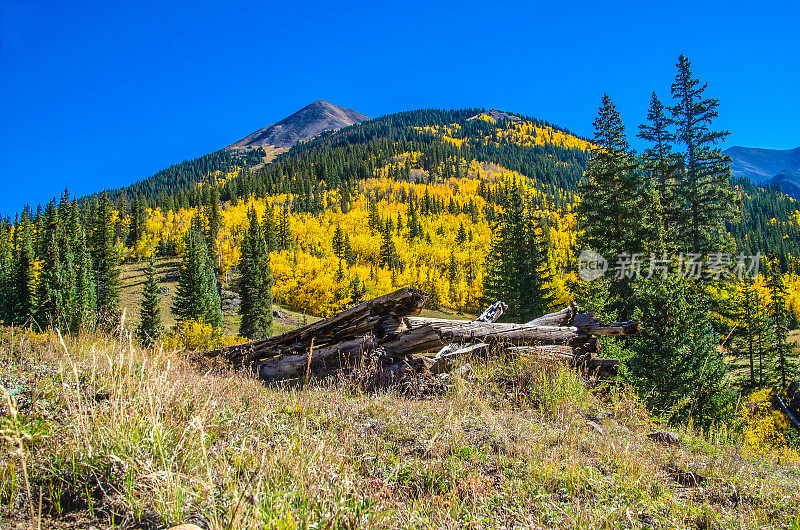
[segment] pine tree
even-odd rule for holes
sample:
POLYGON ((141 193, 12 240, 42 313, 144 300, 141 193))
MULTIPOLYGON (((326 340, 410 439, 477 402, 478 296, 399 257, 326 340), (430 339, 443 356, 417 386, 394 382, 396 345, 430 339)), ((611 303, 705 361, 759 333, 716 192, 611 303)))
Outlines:
POLYGON ((746 359, 749 367, 749 374, 748 383, 750 388, 756 388, 756 348, 760 326, 758 321, 757 294, 752 277, 744 276, 741 281, 741 289, 735 298, 738 327, 738 331, 734 345, 734 352, 738 357, 746 359))
POLYGON ((35 314, 36 323, 41 328, 55 327, 62 328, 65 322, 64 309, 65 305, 64 286, 64 273, 55 234, 51 234, 44 256, 44 260, 47 266, 42 269, 41 276, 36 287, 36 300, 37 304, 35 314))
POLYGON ((776 260, 772 260, 769 266, 767 278, 767 284, 770 294, 770 304, 769 311, 772 330, 772 340, 770 346, 771 355, 775 361, 776 369, 783 388, 787 387, 787 380, 792 376, 792 367, 789 358, 788 327, 788 318, 786 304, 786 291, 781 272, 776 260))
POLYGON ((504 210, 499 221, 493 231, 494 235, 491 248, 486 260, 486 274, 484 278, 484 303, 488 305, 500 299, 509 305, 505 315, 509 318, 526 321, 544 314, 553 298, 547 284, 549 280, 546 251, 543 247, 543 242, 536 229, 536 223, 529 218, 526 212, 520 189, 515 184, 508 192, 504 201, 504 210))
POLYGON ((344 234, 341 226, 337 224, 334 233, 332 240, 332 248, 335 256, 339 258, 343 258, 344 248, 344 234))
POLYGON ((206 223, 207 227, 206 234, 206 244, 209 254, 209 258, 217 275, 221 274, 220 265, 220 258, 218 254, 217 239, 221 223, 220 214, 220 199, 219 192, 216 186, 211 186, 205 210, 206 214, 206 223))
POLYGON ((102 324, 108 326, 117 319, 119 311, 119 297, 120 277, 119 254, 115 244, 115 228, 113 220, 114 208, 105 191, 96 205, 96 213, 91 240, 91 252, 95 270, 97 314, 102 324))
POLYGON ((13 321, 13 242, 11 238, 11 230, 6 221, 0 231, 0 319, 4 325, 10 325, 13 321))
POLYGON ((186 245, 182 259, 180 275, 173 307, 173 311, 180 322, 191 321, 200 321, 218 328, 222 326, 222 318, 221 305, 216 279, 209 258, 201 223, 195 219, 185 238, 186 245))
POLYGON ((96 295, 93 277, 93 266, 86 238, 85 230, 80 226, 74 252, 76 269, 75 274, 75 299, 72 311, 72 323, 71 327, 73 332, 79 332, 83 329, 94 325, 96 314, 96 295))
POLYGON ((14 236, 15 242, 12 285, 13 300, 11 304, 13 323, 17 325, 27 325, 31 323, 35 307, 35 283, 34 264, 35 260, 34 253, 34 228, 29 216, 29 210, 25 206, 20 220, 16 227, 14 236))
POLYGON ((379 230, 381 227, 381 221, 376 201, 370 199, 369 205, 368 224, 369 228, 373 230, 379 230))
POLYGON ((291 246, 291 240, 292 236, 290 227, 289 216, 289 206, 287 202, 281 210, 278 223, 277 232, 277 250, 288 250, 291 246))
POLYGON ((464 244, 467 238, 465 229, 464 228, 463 222, 461 222, 460 225, 459 230, 457 234, 457 244, 460 245, 464 244))
POLYGON ((658 194, 660 210, 657 214, 660 218, 665 241, 668 248, 674 248, 679 242, 678 227, 685 222, 676 195, 676 176, 680 167, 680 158, 672 152, 672 146, 675 141, 674 135, 669 130, 670 120, 665 114, 665 107, 653 91, 647 117, 647 123, 639 126, 638 137, 648 142, 650 146, 643 154, 641 158, 644 170, 658 194))
POLYGON ((521 291, 523 301, 523 320, 528 321, 547 313, 554 301, 554 294, 550 286, 553 279, 548 260, 548 247, 542 234, 541 220, 528 219, 526 223, 526 238, 524 247, 526 254, 526 266, 521 291))
POLYGON ((130 216, 129 231, 126 240, 126 245, 130 247, 134 247, 141 237, 144 232, 145 216, 145 205, 146 201, 141 194, 137 194, 131 203, 130 208, 130 216))
POLYGON ((654 217, 652 197, 638 171, 636 160, 626 139, 624 126, 615 106, 608 95, 604 94, 598 116, 594 122, 595 131, 594 142, 597 148, 593 149, 584 180, 581 184, 581 201, 577 209, 579 227, 582 231, 580 243, 583 247, 591 249, 609 260, 615 259, 618 254, 626 253, 630 254, 648 251, 657 243, 657 229, 654 217))
POLYGON ((264 218, 262 222, 262 229, 266 245, 269 252, 273 252, 277 249, 276 232, 274 217, 274 210, 271 204, 269 202, 265 211, 264 218))
POLYGON ((239 334, 253 340, 269 337, 272 333, 273 320, 272 303, 272 289, 273 281, 269 261, 269 252, 254 210, 249 211, 250 223, 242 242, 239 268, 241 274, 239 286, 241 300, 239 311, 242 317, 239 334))
POLYGON ((398 269, 402 270, 402 264, 392 237, 392 231, 389 223, 387 222, 381 231, 381 244, 379 252, 379 265, 382 267, 387 267, 392 270, 398 269))
POLYGON ((137 329, 137 335, 143 346, 148 347, 152 346, 160 337, 163 331, 160 307, 160 294, 154 262, 151 260, 148 264, 145 283, 142 292, 142 300, 139 315, 139 325, 137 329))
POLYGON ((641 333, 629 338, 628 344, 633 353, 626 363, 628 378, 650 410, 657 412, 674 424, 691 419, 695 425, 706 427, 713 422, 725 419, 731 410, 733 396, 727 382, 727 371, 722 353, 718 351, 717 337, 710 324, 708 303, 702 296, 696 284, 677 276, 640 279, 635 288, 637 316, 641 321, 641 333))
POLYGON ((690 61, 681 54, 677 64, 678 72, 671 89, 675 105, 670 108, 673 124, 677 127, 676 137, 679 143, 683 145, 682 162, 683 171, 679 173, 676 191, 681 201, 686 220, 685 227, 679 237, 683 248, 696 253, 724 250, 730 243, 724 223, 735 218, 735 195, 730 185, 730 158, 723 154, 717 145, 730 133, 726 131, 715 131, 711 129, 712 122, 718 115, 718 100, 703 97, 708 84, 702 84, 692 76, 690 61))

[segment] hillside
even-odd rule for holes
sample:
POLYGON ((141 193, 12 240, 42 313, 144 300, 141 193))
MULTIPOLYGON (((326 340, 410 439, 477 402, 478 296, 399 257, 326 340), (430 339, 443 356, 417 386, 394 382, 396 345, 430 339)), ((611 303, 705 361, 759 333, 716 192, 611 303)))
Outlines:
MULTIPOLYGON (((214 176, 221 202, 215 252, 225 288, 232 288, 239 256, 239 244, 247 210, 254 207, 260 218, 268 217, 280 229, 271 259, 276 300, 287 308, 323 317, 349 304, 357 294, 370 297, 386 293, 398 285, 419 284, 434 294, 432 305, 477 312, 482 296, 483 263, 491 242, 491 224, 496 220, 506 187, 514 183, 525 187, 548 221, 546 231, 557 273, 554 287, 563 301, 570 244, 574 244, 573 190, 586 160, 588 143, 567 132, 538 121, 520 118, 499 125, 482 120, 467 120, 480 111, 418 111, 387 116, 297 145, 271 164, 254 172, 246 169, 214 176), (382 231, 388 224, 399 259, 397 267, 381 267, 382 231)), ((132 215, 121 215, 120 233, 131 235, 123 250, 126 260, 135 261, 172 251, 169 242, 180 241, 194 215, 208 210, 210 187, 206 184, 142 211, 143 223, 131 223, 132 215)))
POLYGON ((124 196, 128 202, 139 196, 149 199, 169 195, 188 190, 217 172, 228 173, 244 167, 256 170, 273 161, 279 155, 298 142, 312 138, 324 132, 363 122, 369 118, 360 113, 320 100, 314 102, 286 118, 272 125, 262 128, 229 146, 191 160, 186 160, 159 171, 153 175, 116 190, 109 190, 110 195, 115 198, 124 196))
MULTIPOLYGON (((492 231, 509 185, 523 186, 534 213, 544 220, 543 233, 548 243, 552 282, 558 303, 568 299, 577 229, 574 212, 578 184, 588 160, 591 143, 562 128, 536 119, 504 112, 473 109, 446 111, 425 109, 388 115, 308 139, 285 150, 270 164, 263 167, 252 153, 264 154, 263 148, 240 150, 225 149, 152 180, 147 192, 117 197, 118 221, 116 230, 124 259, 133 263, 156 255, 170 260, 180 256, 180 243, 194 215, 206 216, 216 189, 220 221, 213 241, 217 264, 225 289, 234 290, 242 231, 248 209, 254 207, 258 215, 284 227, 272 255, 275 299, 286 308, 319 316, 329 315, 350 303, 357 296, 379 296, 400 285, 417 285, 433 293, 432 305, 475 313, 482 302, 483 266, 491 243, 492 231), (391 223, 391 241, 400 259, 395 267, 382 267, 383 229, 391 223), (171 176, 192 174, 178 187, 162 186, 171 176)), ((728 226, 741 252, 752 253, 767 247, 779 253, 784 270, 800 252, 800 213, 792 199, 742 180, 737 186, 742 202, 742 217, 728 226)))
POLYGON ((796 174, 792 174, 792 170, 800 170, 800 147, 787 150, 764 149, 735 146, 725 150, 725 154, 731 157, 731 169, 734 176, 748 178, 756 184, 777 186, 785 193, 795 198, 800 198, 798 194, 800 183, 796 174))
POLYGON ((1 382, 12 391, 11 401, 3 401, 9 444, 0 457, 0 515, 15 528, 163 528, 190 521, 211 528, 463 528, 467 527, 552 528, 744 528, 795 528, 800 494, 796 452, 755 455, 740 438, 721 428, 705 438, 687 428, 679 430, 680 444, 667 446, 647 436, 663 426, 645 412, 636 397, 615 387, 591 392, 571 369, 534 359, 475 361, 472 376, 458 380, 445 393, 421 399, 392 392, 361 392, 348 379, 321 381, 299 387, 268 386, 241 372, 201 370, 186 356, 166 350, 144 351, 106 337, 75 338, 5 331, 0 336, 1 382), (14 474, 16 458, 28 463, 25 480, 14 474), (42 499, 27 506, 13 502, 25 498, 42 499))
POLYGON ((313 137, 323 132, 338 129, 363 122, 370 118, 355 111, 338 106, 319 99, 286 118, 276 123, 258 130, 227 147, 237 149, 244 149, 267 146, 282 148, 291 147, 300 141, 313 137))
POLYGON ((778 188, 786 194, 796 199, 800 199, 800 168, 798 169, 785 169, 770 179, 769 184, 778 188))

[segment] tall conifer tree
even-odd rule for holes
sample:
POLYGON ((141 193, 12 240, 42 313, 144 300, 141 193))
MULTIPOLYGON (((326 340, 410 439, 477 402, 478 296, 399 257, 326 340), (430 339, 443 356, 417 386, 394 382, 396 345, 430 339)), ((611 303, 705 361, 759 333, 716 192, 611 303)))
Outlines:
POLYGON ((643 252, 649 250, 657 236, 653 213, 653 201, 637 167, 637 161, 627 142, 624 126, 615 106, 608 95, 604 93, 598 115, 594 122, 595 132, 594 143, 597 147, 593 150, 584 180, 581 184, 581 200, 577 210, 582 231, 581 244, 584 248, 590 248, 609 260, 615 259, 618 254, 643 252))
POLYGON ((647 123, 639 126, 639 132, 637 136, 649 143, 649 147, 641 157, 643 168, 658 194, 660 211, 656 213, 660 218, 666 246, 672 250, 677 244, 679 237, 678 228, 685 220, 682 216, 680 204, 676 196, 676 176, 680 166, 680 158, 673 153, 672 149, 675 139, 669 128, 671 122, 665 113, 665 107, 653 91, 647 115, 647 123))
POLYGON ((782 387, 786 388, 794 370, 789 357, 790 346, 788 342, 788 313, 786 305, 786 290, 777 260, 772 260, 769 266, 767 278, 767 284, 770 294, 770 305, 769 309, 772 332, 772 339, 770 348, 780 382, 782 387))
POLYGON ((17 325, 25 325, 31 323, 35 306, 35 283, 34 264, 35 260, 34 251, 35 240, 34 235, 34 228, 29 216, 29 210, 27 205, 23 210, 20 220, 16 227, 14 236, 15 245, 13 269, 12 290, 13 297, 12 308, 13 322, 17 325))
POLYGON ((216 278, 211 265, 207 251, 202 223, 196 217, 192 222, 192 226, 185 237, 185 248, 182 259, 180 275, 173 307, 173 311, 179 321, 183 322, 191 320, 204 322, 215 327, 222 327, 221 305, 216 278))
POLYGON ((120 294, 120 276, 119 255, 116 245, 116 227, 113 219, 114 207, 106 193, 104 192, 94 208, 96 212, 91 240, 91 250, 95 271, 97 312, 102 324, 107 326, 116 321, 119 312, 120 294))
POLYGON ((681 277, 669 276, 665 278, 655 277, 638 281, 635 289, 637 316, 641 321, 642 332, 630 338, 629 345, 633 353, 626 363, 628 377, 650 410, 657 411, 673 423, 679 423, 692 419, 696 425, 706 427, 730 414, 733 396, 728 384, 727 371, 723 355, 718 350, 718 339, 710 324, 709 305, 696 284, 681 277))
POLYGON ((75 302, 72 317, 72 328, 74 332, 78 332, 87 327, 94 325, 96 316, 96 293, 93 275, 93 266, 89 249, 87 243, 85 230, 80 226, 77 231, 79 233, 74 253, 76 270, 75 275, 75 302))
POLYGON ((154 262, 151 260, 148 264, 145 282, 142 293, 142 300, 139 315, 140 321, 137 330, 137 334, 141 343, 146 347, 152 346, 160 337, 163 331, 160 307, 160 294, 154 262))
POLYGON ((712 130, 712 122, 718 115, 718 100, 704 97, 707 83, 702 84, 692 76, 690 61, 681 54, 677 64, 678 71, 671 90, 675 104, 669 109, 672 115, 672 121, 676 128, 676 139, 683 147, 683 169, 679 174, 676 190, 681 201, 686 221, 680 237, 682 246, 685 250, 697 253, 725 250, 731 243, 725 228, 725 221, 735 218, 735 195, 730 185, 730 158, 723 154, 718 146, 730 132, 712 130))
POLYGON ((249 227, 242 242, 240 263, 239 267, 241 275, 239 286, 241 300, 239 311, 242 317, 239 334, 252 340, 269 337, 272 332, 273 319, 272 306, 272 289, 273 281, 269 261, 269 251, 254 209, 249 211, 249 227))
POLYGON ((541 237, 537 232, 535 223, 527 214, 520 189, 514 184, 506 195, 503 213, 495 228, 491 249, 487 258, 487 271, 484 280, 484 304, 490 304, 498 300, 504 301, 509 307, 505 315, 509 318, 526 321, 542 315, 549 306, 553 296, 546 284, 549 279, 547 263, 547 252, 541 237))

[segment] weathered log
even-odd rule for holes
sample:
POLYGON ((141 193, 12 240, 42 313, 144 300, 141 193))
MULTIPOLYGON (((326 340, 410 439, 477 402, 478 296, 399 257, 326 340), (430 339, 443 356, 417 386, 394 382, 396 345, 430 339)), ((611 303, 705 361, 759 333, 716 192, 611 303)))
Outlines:
POLYGON ((483 355, 496 348, 518 353, 534 353, 541 358, 570 362, 590 375, 604 376, 616 372, 618 361, 614 359, 599 359, 596 354, 599 348, 598 335, 626 335, 637 331, 636 322, 604 324, 593 313, 579 313, 576 305, 572 304, 561 310, 538 318, 526 324, 495 323, 507 306, 502 302, 493 303, 475 322, 417 317, 427 297, 425 292, 412 288, 404 288, 392 293, 361 303, 324 320, 275 337, 207 352, 208 356, 221 356, 234 365, 249 367, 265 380, 282 380, 300 378, 304 372, 326 373, 334 369, 360 362, 393 380, 402 374, 423 373, 443 374, 452 370, 452 359, 483 355), (435 357, 419 354, 438 350, 435 357))
POLYGON ((283 379, 293 379, 301 376, 310 364, 317 370, 321 364, 325 364, 325 370, 334 369, 346 364, 355 362, 365 352, 371 351, 375 345, 372 338, 368 336, 363 337, 336 344, 313 349, 305 353, 292 353, 269 357, 255 362, 252 367, 258 374, 260 378, 268 381, 283 379))
POLYGON ((231 346, 208 352, 207 356, 221 356, 236 365, 243 366, 261 360, 282 355, 306 355, 313 337, 320 351, 332 352, 323 348, 352 340, 374 332, 385 335, 390 334, 401 317, 420 313, 428 294, 418 289, 407 287, 349 308, 331 317, 268 339, 264 339, 240 345, 231 346))
POLYGON ((544 315, 526 323, 526 325, 543 326, 572 326, 575 318, 578 314, 578 307, 573 303, 561 310, 550 314, 544 315))
POLYGON ((569 344, 587 341, 587 336, 574 327, 542 326, 534 326, 522 324, 470 322, 418 317, 403 318, 406 328, 395 335, 394 340, 385 342, 381 345, 389 355, 398 356, 437 350, 451 343, 473 343, 480 342, 490 344, 529 345, 534 343, 547 344, 569 344))

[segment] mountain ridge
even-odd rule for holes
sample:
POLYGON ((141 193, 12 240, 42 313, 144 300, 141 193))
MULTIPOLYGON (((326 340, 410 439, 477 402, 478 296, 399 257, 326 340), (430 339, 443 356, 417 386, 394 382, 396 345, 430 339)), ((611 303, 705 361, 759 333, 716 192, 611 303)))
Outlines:
POLYGON ((227 147, 231 149, 245 149, 258 147, 271 146, 278 148, 289 148, 301 141, 314 137, 323 132, 335 130, 367 121, 369 117, 356 111, 335 105, 324 100, 317 100, 285 118, 271 125, 259 129, 227 147))
POLYGON ((748 178, 756 184, 763 185, 779 186, 783 192, 795 198, 800 198, 800 171, 800 147, 784 150, 746 147, 742 146, 734 146, 725 150, 725 154, 731 157, 731 169, 734 176, 748 178))

